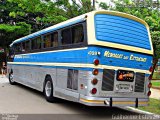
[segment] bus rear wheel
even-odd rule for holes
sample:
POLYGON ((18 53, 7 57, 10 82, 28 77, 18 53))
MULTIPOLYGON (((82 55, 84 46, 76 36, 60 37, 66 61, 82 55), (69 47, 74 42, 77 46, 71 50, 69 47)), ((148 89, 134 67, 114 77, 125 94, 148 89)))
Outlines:
POLYGON ((44 91, 45 99, 49 102, 53 102, 51 103, 56 102, 56 99, 53 95, 53 90, 54 90, 52 81, 51 77, 47 77, 45 81, 44 87, 44 91))
POLYGON ((17 83, 14 81, 13 72, 10 72, 9 75, 9 82, 11 85, 15 85, 17 83))

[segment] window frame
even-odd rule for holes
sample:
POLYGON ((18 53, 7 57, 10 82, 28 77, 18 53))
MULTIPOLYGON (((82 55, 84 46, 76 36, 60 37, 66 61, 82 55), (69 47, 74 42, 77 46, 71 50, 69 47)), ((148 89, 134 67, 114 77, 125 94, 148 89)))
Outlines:
MULTIPOLYGON (((22 43, 28 41, 30 41, 30 49, 26 51, 26 48, 24 52, 20 51, 22 52, 14 53, 17 54, 32 53, 41 52, 58 50, 69 49, 75 48, 86 47, 88 45, 87 34, 87 28, 86 21, 84 21, 76 24, 75 24, 59 29, 54 30, 45 34, 40 35, 30 39, 20 42, 18 43, 21 43, 21 47, 22 45, 22 43), (61 31, 67 28, 71 28, 70 29, 75 26, 77 26, 78 25, 82 25, 83 27, 84 38, 83 42, 82 42, 71 44, 62 45, 61 42, 61 31), (44 41, 44 36, 49 35, 50 33, 51 40, 52 42, 52 34, 54 33, 57 32, 58 34, 58 46, 54 47, 53 46, 46 48, 44 48, 44 44, 42 43, 44 43, 43 39, 44 41), (41 39, 41 49, 36 49, 32 50, 31 45, 32 44, 31 40, 37 38, 40 37, 41 39)), ((16 44, 18 44, 16 43, 14 44, 12 45, 14 46, 16 44)))
MULTIPOLYGON (((74 24, 70 26, 60 29, 59 31, 61 34, 63 30, 69 28, 71 29, 72 28, 76 26, 81 25, 83 26, 83 30, 84 38, 83 42, 76 43, 72 44, 73 43, 69 44, 63 45, 61 41, 61 36, 60 34, 60 38, 59 42, 60 40, 60 44, 59 48, 64 49, 72 48, 83 47, 87 46, 88 43, 87 40, 88 42, 87 37, 87 30, 86 21, 82 22, 79 23, 75 24, 74 24)), ((72 40, 72 31, 71 33, 71 42, 72 40)))

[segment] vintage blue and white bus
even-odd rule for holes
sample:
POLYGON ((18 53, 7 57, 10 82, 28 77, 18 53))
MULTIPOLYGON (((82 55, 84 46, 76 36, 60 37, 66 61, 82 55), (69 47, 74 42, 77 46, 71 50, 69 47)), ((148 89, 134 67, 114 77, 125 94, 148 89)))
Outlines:
POLYGON ((150 80, 151 78, 153 49, 150 35, 149 28, 146 22, 134 16, 124 13, 113 11, 100 10, 90 12, 74 18, 42 30, 16 40, 10 45, 10 52, 8 66, 8 75, 10 84, 19 83, 37 90, 43 92, 47 101, 51 102, 55 102, 57 97, 63 99, 80 103, 91 106, 135 106, 135 107, 148 105, 149 97, 151 93, 150 89, 151 85, 150 80))

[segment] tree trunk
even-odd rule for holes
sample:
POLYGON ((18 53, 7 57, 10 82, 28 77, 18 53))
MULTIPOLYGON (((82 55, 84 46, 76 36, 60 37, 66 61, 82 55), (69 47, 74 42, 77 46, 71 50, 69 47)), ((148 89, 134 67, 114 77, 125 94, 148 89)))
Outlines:
POLYGON ((153 76, 154 71, 158 62, 158 60, 159 59, 155 58, 153 60, 153 70, 151 74, 153 76))

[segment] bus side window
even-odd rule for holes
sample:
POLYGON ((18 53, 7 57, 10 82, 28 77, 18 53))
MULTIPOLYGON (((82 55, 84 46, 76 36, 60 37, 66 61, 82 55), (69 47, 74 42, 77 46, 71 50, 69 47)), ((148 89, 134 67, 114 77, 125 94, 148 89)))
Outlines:
POLYGON ((79 43, 84 41, 84 37, 83 26, 82 25, 79 25, 72 27, 72 43, 79 43))
POLYGON ((37 49, 41 49, 41 38, 39 37, 36 38, 31 41, 31 48, 32 50, 37 49))
POLYGON ((21 47, 22 50, 20 51, 25 52, 25 42, 22 43, 22 49, 21 47))
POLYGON ((43 43, 44 41, 43 45, 45 45, 42 47, 46 48, 51 47, 51 35, 50 34, 45 36, 44 35, 43 43))
POLYGON ((14 58, 14 53, 15 55, 14 51, 14 47, 11 47, 9 50, 9 58, 14 58))
POLYGON ((37 40, 33 39, 31 41, 31 49, 34 50, 36 45, 36 41, 37 40))
POLYGON ((71 33, 70 28, 69 28, 62 30, 61 34, 62 36, 62 45, 71 44, 72 40, 71 42, 71 33))
POLYGON ((26 40, 25 46, 25 50, 28 51, 30 50, 30 40, 28 40, 27 42, 26 40))
POLYGON ((41 37, 38 37, 37 40, 37 49, 41 49, 41 44, 42 42, 41 37))
POLYGON ((17 43, 16 45, 15 43, 14 51, 18 53, 19 52, 21 52, 21 43, 17 43))
POLYGON ((52 47, 57 47, 58 45, 58 32, 54 32, 52 35, 52 41, 51 39, 52 43, 52 47))

